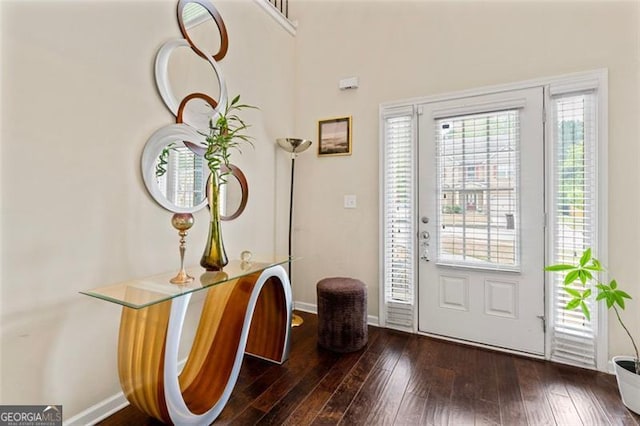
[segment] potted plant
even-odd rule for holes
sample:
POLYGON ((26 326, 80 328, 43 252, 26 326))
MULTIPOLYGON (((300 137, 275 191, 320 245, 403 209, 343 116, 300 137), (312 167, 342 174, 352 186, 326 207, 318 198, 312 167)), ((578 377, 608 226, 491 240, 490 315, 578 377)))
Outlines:
POLYGON ((566 273, 564 280, 564 289, 571 297, 565 308, 569 310, 580 308, 587 320, 590 320, 590 311, 586 301, 596 292, 596 301, 604 301, 608 309, 612 309, 618 321, 628 336, 634 348, 635 357, 621 356, 616 356, 612 358, 620 393, 625 406, 640 415, 640 358, 635 340, 621 318, 619 310, 625 310, 625 299, 631 299, 630 295, 618 288, 618 284, 614 278, 607 284, 599 281, 599 274, 606 270, 599 260, 591 256, 592 252, 589 247, 583 253, 577 265, 561 264, 552 265, 545 268, 546 271, 566 273))

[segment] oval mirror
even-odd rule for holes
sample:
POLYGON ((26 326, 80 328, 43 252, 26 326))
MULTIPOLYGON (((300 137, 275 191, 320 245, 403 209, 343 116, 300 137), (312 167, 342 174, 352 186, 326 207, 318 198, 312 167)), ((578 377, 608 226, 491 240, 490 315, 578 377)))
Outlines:
POLYGON ((226 176, 226 183, 222 184, 220 190, 221 199, 220 208, 221 220, 232 220, 241 215, 245 208, 248 200, 248 186, 246 178, 241 169, 231 163, 229 166, 230 174, 226 176))
POLYGON ((185 140, 196 144, 202 137, 196 130, 184 124, 173 124, 164 127, 155 132, 149 139, 144 148, 141 163, 143 178, 146 188, 157 203, 166 209, 175 213, 192 213, 201 209, 207 204, 206 195, 206 184, 209 174, 206 162, 202 156, 197 155, 184 144, 185 140))
POLYGON ((177 10, 177 16, 181 32, 196 53, 204 58, 210 55, 215 61, 219 61, 225 57, 228 49, 228 36, 225 24, 220 14, 210 1, 206 0, 179 0, 177 10))

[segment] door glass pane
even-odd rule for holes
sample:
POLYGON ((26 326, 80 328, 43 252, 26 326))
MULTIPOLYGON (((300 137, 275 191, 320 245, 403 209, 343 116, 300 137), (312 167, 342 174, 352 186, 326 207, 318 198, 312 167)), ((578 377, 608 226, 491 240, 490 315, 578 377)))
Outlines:
POLYGON ((519 250, 519 196, 518 192, 519 172, 519 110, 502 111, 462 116, 437 120, 436 133, 438 212, 438 263, 497 269, 518 270, 520 261, 519 250))

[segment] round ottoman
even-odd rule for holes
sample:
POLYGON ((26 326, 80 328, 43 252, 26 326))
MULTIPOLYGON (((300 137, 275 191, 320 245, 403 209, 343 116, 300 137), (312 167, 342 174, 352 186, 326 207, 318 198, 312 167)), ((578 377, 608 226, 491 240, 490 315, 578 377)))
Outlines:
POLYGON ((367 316, 367 289, 363 282, 356 279, 339 277, 322 279, 317 284, 318 332, 318 342, 320 346, 335 352, 351 352, 359 350, 365 346, 368 339, 367 316))

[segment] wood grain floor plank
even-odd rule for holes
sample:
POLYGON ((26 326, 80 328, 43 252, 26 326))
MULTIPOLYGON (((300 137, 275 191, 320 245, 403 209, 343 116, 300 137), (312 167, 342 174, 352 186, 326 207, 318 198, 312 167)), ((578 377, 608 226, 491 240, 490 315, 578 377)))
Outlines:
POLYGON ((404 392, 401 403, 393 423, 393 425, 402 426, 419 425, 425 415, 426 404, 427 398, 414 393, 404 392))
POLYGON ((527 424, 527 419, 525 413, 525 409, 515 368, 512 356, 505 354, 498 354, 496 357, 496 370, 500 373, 498 376, 498 388, 500 401, 499 405, 500 409, 501 423, 505 425, 516 425, 527 424))
MULTIPOLYGON (((574 368, 572 372, 573 383, 585 391, 585 395, 587 395, 593 400, 592 404, 598 407, 600 412, 613 424, 618 425, 636 425, 640 417, 619 404, 620 398, 615 376, 602 373, 593 372, 594 377, 588 378, 582 374, 580 369, 574 368)), ((567 370, 564 374, 568 374, 567 370)))
POLYGON ((411 362, 408 356, 401 356, 391 374, 382 392, 379 396, 375 404, 368 417, 369 423, 377 422, 388 425, 393 424, 397 417, 411 374, 411 362))
POLYGON ((350 372, 319 413, 312 423, 316 425, 331 424, 337 424, 341 419, 363 384, 373 369, 381 354, 367 351, 350 372))
POLYGON ((582 422, 576 408, 556 367, 550 362, 535 364, 535 368, 541 380, 544 384, 544 392, 550 405, 556 424, 563 425, 580 425, 582 422))
POLYGON ((538 375, 535 365, 538 361, 518 357, 514 357, 514 363, 518 380, 527 418, 529 424, 542 425, 554 425, 555 421, 550 404, 544 391, 544 387, 538 375))
POLYGON ((475 425, 497 425, 501 424, 499 400, 498 383, 497 379, 498 375, 496 369, 494 352, 484 349, 478 349, 475 355, 476 367, 473 376, 476 384, 475 415, 475 425))
POLYGON ((584 387, 584 383, 581 379, 581 375, 582 371, 576 368, 566 366, 561 369, 561 375, 565 382, 568 393, 577 408, 578 414, 581 417, 583 424, 589 424, 602 425, 611 424, 611 421, 607 417, 599 403, 588 387, 584 387))
POLYGON ((375 367, 371 372, 343 416, 339 423, 343 425, 366 425, 374 423, 379 424, 376 419, 373 421, 369 420, 369 415, 376 405, 376 404, 383 392, 391 372, 388 370, 375 367))
POLYGON ((620 404, 620 396, 615 376, 601 373, 598 373, 593 381, 584 380, 584 385, 590 387, 593 393, 600 403, 608 418, 613 419, 613 424, 628 425, 636 426, 640 424, 640 416, 634 413, 620 404))
POLYGON ((417 339, 416 345, 416 349, 418 352, 415 366, 412 371, 412 374, 408 383, 406 392, 422 398, 426 401, 432 383, 426 378, 428 377, 424 372, 435 365, 434 360, 435 355, 438 349, 443 343, 434 339, 421 337, 417 339))
POLYGON ((409 339, 409 335, 405 333, 390 332, 387 345, 382 352, 377 364, 363 385, 342 419, 342 423, 349 425, 354 424, 370 424, 377 422, 391 424, 394 419, 409 378, 407 363, 403 363, 404 367, 398 370, 397 380, 389 382, 392 374, 396 369, 409 339), (397 395, 392 395, 393 391, 397 395))
POLYGON ((363 350, 342 355, 339 360, 316 387, 284 423, 287 425, 306 425, 311 424, 318 415, 327 402, 336 391, 349 373, 360 360, 365 352, 375 345, 381 334, 381 329, 374 327, 369 327, 369 335, 368 344, 363 350))
POLYGON ((449 361, 455 370, 455 375, 452 386, 451 400, 450 404, 451 408, 451 424, 457 424, 461 425, 474 424, 476 415, 475 411, 477 396, 480 392, 481 383, 478 383, 474 374, 477 369, 476 353, 479 351, 473 347, 466 351, 451 351, 449 361))
MULTIPOLYGON (((313 421, 347 375, 364 354, 364 350, 342 355, 340 358, 326 374, 320 382, 305 398, 302 402, 283 423, 285 425, 308 425, 313 421)), ((377 338, 377 334, 373 338, 377 338)))
POLYGON ((339 356, 335 354, 324 351, 320 355, 320 361, 316 364, 310 364, 304 371, 299 379, 297 384, 292 388, 274 405, 270 409, 265 417, 261 419, 260 424, 269 425, 281 425, 302 402, 324 377, 338 360, 339 356))
POLYGON ((453 387, 453 382, 455 378, 455 372, 452 370, 438 367, 434 367, 429 369, 425 372, 431 385, 429 394, 426 401, 424 414, 420 424, 429 425, 444 425, 448 424, 451 417, 451 408, 450 404, 453 387))

